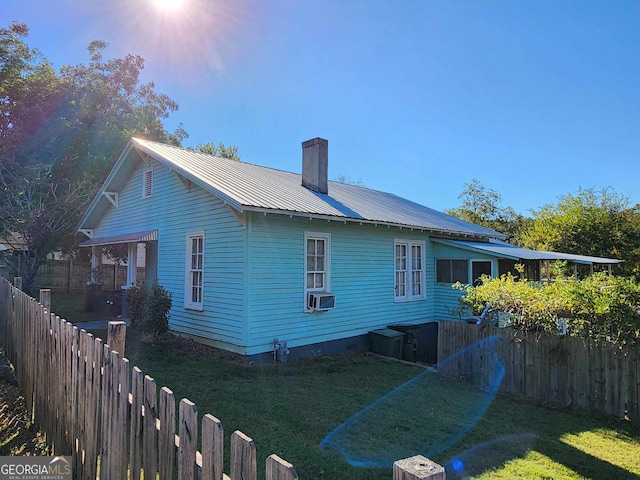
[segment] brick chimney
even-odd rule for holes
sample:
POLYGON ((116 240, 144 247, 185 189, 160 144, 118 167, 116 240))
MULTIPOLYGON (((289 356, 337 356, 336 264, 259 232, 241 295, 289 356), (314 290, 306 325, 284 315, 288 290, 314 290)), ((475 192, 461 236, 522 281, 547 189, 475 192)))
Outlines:
POLYGON ((302 160, 302 185, 307 188, 316 192, 324 194, 328 194, 328 141, 318 137, 302 143, 302 149, 303 153, 302 160))

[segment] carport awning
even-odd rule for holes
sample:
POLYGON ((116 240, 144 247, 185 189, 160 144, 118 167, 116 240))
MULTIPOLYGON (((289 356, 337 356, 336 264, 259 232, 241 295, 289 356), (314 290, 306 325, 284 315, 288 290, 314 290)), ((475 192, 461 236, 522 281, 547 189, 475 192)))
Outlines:
POLYGON ((99 246, 106 245, 123 244, 154 241, 157 241, 157 230, 150 231, 145 231, 125 234, 108 237, 94 238, 86 240, 79 245, 82 247, 99 246))

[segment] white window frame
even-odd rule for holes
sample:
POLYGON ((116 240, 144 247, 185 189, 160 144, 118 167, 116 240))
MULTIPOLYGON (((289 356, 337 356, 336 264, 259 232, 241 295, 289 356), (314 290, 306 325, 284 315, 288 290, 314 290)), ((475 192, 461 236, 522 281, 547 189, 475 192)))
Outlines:
POLYGON ((303 282, 304 288, 304 311, 309 312, 314 311, 308 308, 307 299, 308 301, 308 293, 313 292, 331 292, 331 233, 309 232, 305 232, 304 237, 304 244, 303 248, 304 254, 304 278, 303 282), (325 247, 324 256, 324 287, 309 288, 307 282, 307 276, 309 272, 308 267, 308 240, 324 240, 325 247))
MULTIPOLYGON (((466 267, 467 273, 465 282, 459 282, 461 283, 468 284, 470 276, 471 268, 471 260, 467 258, 455 258, 448 257, 444 258, 437 258, 434 260, 435 274, 435 279, 436 283, 451 285, 452 284, 458 282, 458 280, 449 282, 438 282, 438 261, 446 261, 450 262, 455 261, 463 261, 467 263, 466 267)), ((450 269, 450 273, 453 274, 451 263, 449 267, 450 269)), ((453 277, 450 279, 453 280, 453 277)))
POLYGON ((204 295, 205 259, 205 231, 198 231, 196 232, 190 232, 186 234, 186 248, 185 271, 184 308, 194 310, 202 311, 204 308, 204 295), (193 247, 193 240, 200 238, 202 241, 202 253, 196 252, 196 255, 200 254, 202 258, 201 265, 203 267, 194 269, 192 267, 193 247), (197 286, 200 288, 200 301, 194 301, 192 295, 194 286, 193 275, 196 271, 201 273, 201 285, 197 286))
POLYGON ((484 263, 489 263, 490 265, 490 275, 493 279, 494 273, 494 268, 493 261, 489 259, 469 259, 468 274, 468 284, 473 285, 475 279, 473 277, 473 263, 483 262, 484 263))
POLYGON ((154 173, 152 166, 147 168, 143 169, 142 174, 142 198, 148 198, 153 195, 154 173))
POLYGON ((426 299, 426 241, 395 239, 393 252, 394 272, 394 302, 400 302, 422 300, 426 299), (406 270, 397 270, 396 253, 399 246, 404 246, 406 250, 406 270), (413 247, 420 247, 421 251, 421 270, 415 270, 413 263, 413 247), (404 295, 398 293, 399 282, 398 281, 398 272, 405 272, 405 290, 404 295), (419 278, 421 289, 420 294, 413 294, 414 284, 414 273, 419 272, 419 278))

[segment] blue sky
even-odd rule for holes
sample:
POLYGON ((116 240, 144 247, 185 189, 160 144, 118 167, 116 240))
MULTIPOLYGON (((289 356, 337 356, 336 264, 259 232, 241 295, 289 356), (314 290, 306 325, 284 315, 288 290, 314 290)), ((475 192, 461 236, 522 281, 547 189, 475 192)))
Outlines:
POLYGON ((136 53, 146 59, 144 81, 154 80, 157 91, 168 95, 181 106, 166 124, 171 130, 181 121, 191 136, 183 143, 187 146, 213 141, 237 145, 244 161, 296 172, 301 170, 301 142, 317 136, 329 139, 329 178, 343 175, 376 189, 391 192, 439 210, 459 206, 458 196, 464 183, 476 178, 502 195, 502 203, 524 214, 581 187, 611 187, 640 204, 640 1, 583 1, 269 0, 185 0, 181 9, 171 12, 160 9, 154 0, 4 0, 0 17, 5 28, 15 19, 30 26, 29 44, 41 50, 55 66, 88 62, 87 44, 94 39, 109 42, 108 59, 136 53))

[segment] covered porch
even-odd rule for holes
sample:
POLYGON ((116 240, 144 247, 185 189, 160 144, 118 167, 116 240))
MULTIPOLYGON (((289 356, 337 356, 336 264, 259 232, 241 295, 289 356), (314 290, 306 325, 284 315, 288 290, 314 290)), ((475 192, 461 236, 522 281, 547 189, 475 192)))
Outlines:
POLYGON ((557 252, 533 250, 515 246, 499 240, 491 239, 486 242, 479 242, 460 240, 437 239, 436 242, 451 246, 471 252, 491 255, 498 259, 498 267, 497 276, 510 273, 517 277, 521 275, 515 268, 516 264, 521 264, 525 266, 524 275, 529 281, 553 282, 553 264, 558 261, 565 261, 572 274, 580 279, 597 271, 607 271, 611 276, 614 266, 620 264, 621 260, 609 258, 580 255, 557 252))
POLYGON ((126 259, 121 259, 126 262, 127 270, 126 283, 119 288, 125 289, 132 285, 140 284, 139 266, 143 266, 143 283, 150 286, 157 280, 158 268, 158 235, 157 230, 136 232, 106 237, 93 237, 93 231, 81 231, 90 238, 81 243, 80 247, 91 248, 91 277, 88 285, 102 285, 102 264, 105 257, 105 247, 126 247, 126 259))

